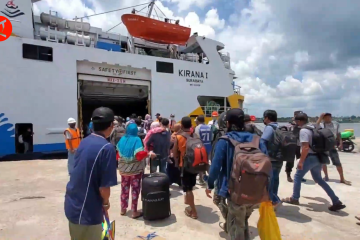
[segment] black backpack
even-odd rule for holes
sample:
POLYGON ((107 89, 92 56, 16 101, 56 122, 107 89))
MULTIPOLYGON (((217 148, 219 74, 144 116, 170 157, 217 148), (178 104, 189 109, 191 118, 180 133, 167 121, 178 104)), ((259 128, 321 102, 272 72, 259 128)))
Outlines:
POLYGON ((139 132, 138 130, 138 135, 142 141, 144 139, 146 135, 145 130, 144 128, 140 128, 139 132))
POLYGON ((261 137, 263 132, 259 129, 257 128, 255 124, 251 123, 247 124, 245 124, 245 131, 249 132, 250 133, 255 134, 261 137))
POLYGON ((124 128, 120 126, 116 126, 112 131, 112 134, 111 132, 109 139, 110 137, 110 141, 115 147, 119 141, 120 141, 121 137, 125 135, 126 132, 124 128))
POLYGON ((273 159, 280 161, 294 161, 296 153, 297 145, 297 138, 293 132, 294 131, 289 131, 289 129, 285 127, 276 128, 278 127, 271 125, 270 125, 274 130, 274 135, 272 141, 268 143, 269 156, 273 159))
POLYGON ((212 160, 214 156, 215 148, 216 144, 221 137, 225 136, 226 131, 222 129, 218 129, 215 133, 212 143, 212 149, 210 159, 212 160))
POLYGON ((312 127, 307 125, 302 128, 304 128, 312 131, 313 133, 312 140, 312 144, 310 147, 314 152, 318 153, 322 153, 327 152, 335 148, 336 143, 336 139, 334 135, 331 130, 326 128, 323 128, 319 125, 317 124, 312 127))

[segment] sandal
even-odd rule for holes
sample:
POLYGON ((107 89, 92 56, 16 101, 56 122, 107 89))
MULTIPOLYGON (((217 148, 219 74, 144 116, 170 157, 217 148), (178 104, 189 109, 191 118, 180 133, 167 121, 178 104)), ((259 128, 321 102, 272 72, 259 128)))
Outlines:
POLYGON ((221 229, 225 231, 225 223, 221 222, 218 223, 220 224, 218 224, 221 229))
POLYGON ((299 205, 299 200, 296 200, 291 197, 287 197, 289 198, 282 199, 282 202, 294 205, 299 205))
POLYGON ((137 212, 140 214, 136 216, 132 216, 132 219, 136 219, 142 217, 143 215, 143 213, 141 212, 137 212))
POLYGON ((359 216, 355 216, 356 219, 360 221, 360 214, 359 216))
POLYGON ((195 214, 194 216, 193 214, 190 207, 185 208, 185 212, 184 210, 186 216, 187 216, 193 219, 197 219, 198 218, 195 214))
POLYGON ((121 214, 120 212, 121 216, 127 215, 126 214, 127 210, 121 210, 121 214))

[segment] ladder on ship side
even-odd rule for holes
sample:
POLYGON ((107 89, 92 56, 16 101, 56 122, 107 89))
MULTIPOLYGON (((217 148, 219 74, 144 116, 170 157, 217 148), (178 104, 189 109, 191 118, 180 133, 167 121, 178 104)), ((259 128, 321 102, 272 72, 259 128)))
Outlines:
POLYGON ((80 22, 78 22, 78 20, 77 15, 74 20, 75 20, 75 35, 76 33, 75 45, 80 46, 84 46, 85 48, 85 43, 83 27, 83 18, 80 18, 80 22), (81 41, 78 40, 81 38, 81 41))
POLYGON ((49 10, 49 25, 48 25, 46 41, 59 43, 56 32, 58 31, 57 26, 58 28, 57 18, 58 20, 58 12, 56 11, 49 10), (52 36, 53 38, 53 39, 51 38, 52 36), (54 12, 54 16, 53 14, 54 12))

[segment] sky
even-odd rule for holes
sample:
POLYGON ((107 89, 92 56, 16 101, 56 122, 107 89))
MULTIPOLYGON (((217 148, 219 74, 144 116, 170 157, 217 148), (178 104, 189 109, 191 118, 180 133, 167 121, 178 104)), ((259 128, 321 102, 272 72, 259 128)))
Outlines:
MULTIPOLYGON (((241 94, 245 96, 244 106, 252 115, 261 116, 266 109, 273 109, 277 111, 279 116, 291 116, 295 110, 301 110, 312 116, 317 116, 324 112, 330 112, 337 116, 360 115, 360 15, 358 11, 360 7, 360 0, 319 0, 315 1, 309 0, 294 1, 284 0, 162 0, 155 3, 169 19, 180 19, 180 24, 191 27, 193 32, 223 42, 225 46, 225 51, 230 53, 231 59, 231 67, 235 72, 237 77, 236 84, 241 86, 241 94)), ((38 14, 49 9, 58 11, 62 17, 71 19, 75 16, 79 17, 149 2, 148 0, 43 0, 34 5, 34 12, 38 14)), ((92 26, 100 27, 104 30, 108 30, 120 22, 121 15, 131 10, 125 10, 94 17, 88 19, 92 26)), ((125 25, 120 25, 111 31, 127 35, 125 25)), ((143 6, 135 8, 139 11, 143 6)), ((161 16, 162 12, 156 11, 161 16)))

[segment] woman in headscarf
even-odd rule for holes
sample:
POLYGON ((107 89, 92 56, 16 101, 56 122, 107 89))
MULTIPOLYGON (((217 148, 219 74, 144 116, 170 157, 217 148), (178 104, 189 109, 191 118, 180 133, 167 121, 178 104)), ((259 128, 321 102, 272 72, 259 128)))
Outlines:
MULTIPOLYGON (((181 186, 181 173, 179 168, 175 166, 175 161, 172 155, 172 151, 171 151, 170 160, 167 165, 167 174, 169 177, 170 181, 170 185, 174 183, 179 184, 177 185, 181 186)), ((180 134, 182 132, 180 123, 176 123, 173 127, 173 133, 171 136, 171 146, 170 150, 172 149, 176 140, 176 135, 180 134)))
POLYGON ((130 123, 126 129, 126 133, 120 140, 117 145, 119 152, 120 157, 119 164, 119 172, 121 176, 121 215, 125 215, 128 207, 129 195, 131 185, 131 192, 132 204, 131 208, 133 212, 132 214, 132 218, 137 218, 142 216, 142 212, 137 211, 138 198, 140 193, 142 176, 145 168, 145 163, 144 158, 147 156, 143 156, 144 151, 143 146, 141 140, 138 136, 138 129, 136 123, 130 123))
POLYGON ((153 122, 151 119, 151 115, 147 114, 145 115, 144 126, 145 130, 148 131, 150 130, 151 123, 153 122))

